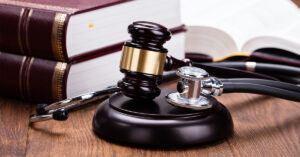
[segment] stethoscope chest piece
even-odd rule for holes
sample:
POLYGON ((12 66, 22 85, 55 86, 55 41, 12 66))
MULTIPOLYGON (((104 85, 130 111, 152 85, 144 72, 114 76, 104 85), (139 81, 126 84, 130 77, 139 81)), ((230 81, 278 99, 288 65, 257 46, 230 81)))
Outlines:
POLYGON ((177 87, 177 92, 170 93, 166 96, 166 100, 171 104, 178 107, 187 108, 195 110, 203 110, 211 108, 212 108, 213 103, 205 96, 212 94, 210 93, 213 93, 213 95, 217 95, 221 94, 222 90, 222 84, 213 78, 210 78, 208 73, 204 70, 196 67, 185 66, 180 68, 176 71, 176 73, 181 79, 182 80, 178 82, 177 87))
POLYGON ((166 100, 171 104, 179 107, 188 108, 195 110, 203 110, 208 109, 212 107, 212 103, 205 97, 202 96, 198 98, 186 98, 181 94, 177 92, 173 92, 175 93, 170 93, 166 96, 166 100))

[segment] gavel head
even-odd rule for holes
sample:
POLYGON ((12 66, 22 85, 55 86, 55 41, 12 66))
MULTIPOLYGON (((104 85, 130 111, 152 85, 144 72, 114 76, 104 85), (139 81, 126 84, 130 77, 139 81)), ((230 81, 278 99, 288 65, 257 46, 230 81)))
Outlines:
POLYGON ((131 35, 131 40, 124 43, 122 56, 120 64, 120 71, 125 74, 124 78, 118 82, 118 86, 120 87, 123 94, 130 97, 134 98, 143 99, 153 99, 160 95, 160 89, 158 88, 158 84, 162 79, 163 71, 167 53, 168 51, 163 46, 164 43, 171 38, 171 34, 166 27, 158 24, 149 22, 139 21, 140 22, 135 22, 128 27, 128 31, 131 35))

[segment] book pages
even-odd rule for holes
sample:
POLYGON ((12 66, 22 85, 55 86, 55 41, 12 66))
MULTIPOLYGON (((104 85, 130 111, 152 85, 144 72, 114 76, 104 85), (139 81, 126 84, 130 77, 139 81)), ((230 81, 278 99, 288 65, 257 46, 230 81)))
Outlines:
MULTIPOLYGON (((289 38, 298 39, 300 42, 300 33, 297 29, 297 27, 292 27, 300 18, 300 12, 296 5, 292 1, 286 0, 255 0, 251 1, 245 0, 229 0, 225 1, 217 0, 212 0, 208 1, 204 0, 190 0, 186 1, 182 1, 182 18, 184 23, 189 26, 204 26, 219 29, 232 37, 235 43, 236 48, 231 49, 240 51, 245 43, 249 40, 261 36, 279 36, 283 34, 289 38), (298 35, 295 31, 299 32, 298 35)), ((189 32, 186 37, 189 38, 189 32)), ((229 54, 233 52, 225 52, 229 54)), ((212 53, 208 52, 206 53, 210 54, 212 53)))

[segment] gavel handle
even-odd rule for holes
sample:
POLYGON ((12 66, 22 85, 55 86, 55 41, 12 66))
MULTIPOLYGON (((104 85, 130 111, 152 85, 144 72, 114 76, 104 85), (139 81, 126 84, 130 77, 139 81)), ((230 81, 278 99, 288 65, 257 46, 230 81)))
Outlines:
POLYGON ((191 61, 189 59, 185 59, 181 60, 175 58, 169 55, 168 54, 165 61, 164 70, 167 71, 175 70, 177 69, 184 66, 191 66, 191 61))

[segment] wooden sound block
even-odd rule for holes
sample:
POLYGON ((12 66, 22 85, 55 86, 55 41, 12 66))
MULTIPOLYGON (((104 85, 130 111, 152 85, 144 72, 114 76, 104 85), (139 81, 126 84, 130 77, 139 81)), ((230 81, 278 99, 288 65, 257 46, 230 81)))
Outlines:
POLYGON ((197 111, 176 107, 168 103, 165 98, 168 93, 176 91, 174 89, 166 88, 168 89, 162 89, 162 93, 156 99, 147 101, 143 100, 138 100, 127 97, 120 93, 115 94, 100 105, 95 114, 93 120, 93 130, 99 136, 114 142, 140 146, 165 147, 178 147, 212 142, 223 139, 232 134, 233 132, 233 124, 231 116, 227 109, 213 97, 208 97, 213 104, 213 108, 201 111, 197 111))

